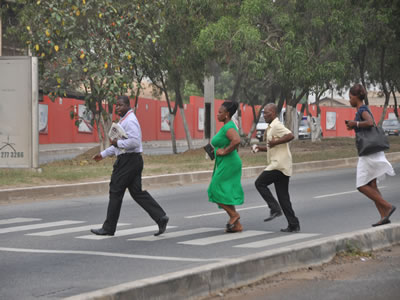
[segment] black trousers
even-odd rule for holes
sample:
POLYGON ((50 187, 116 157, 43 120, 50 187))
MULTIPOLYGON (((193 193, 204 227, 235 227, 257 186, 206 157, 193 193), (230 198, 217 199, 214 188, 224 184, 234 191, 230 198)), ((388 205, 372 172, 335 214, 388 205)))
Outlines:
POLYGON ((102 227, 107 231, 113 233, 115 232, 120 213, 122 203, 125 192, 127 188, 132 197, 149 215, 157 224, 161 218, 167 214, 165 212, 161 207, 147 191, 143 191, 141 181, 143 166, 143 159, 140 153, 128 153, 119 155, 113 167, 109 191, 109 200, 106 219, 102 227))
POLYGON ((289 188, 289 181, 290 177, 285 175, 281 171, 275 170, 269 171, 263 171, 260 176, 256 179, 255 184, 257 189, 270 208, 271 212, 278 212, 282 210, 290 226, 291 225, 299 225, 299 221, 294 212, 290 201, 289 188), (274 183, 277 196, 279 204, 272 194, 268 186, 273 183, 274 183))

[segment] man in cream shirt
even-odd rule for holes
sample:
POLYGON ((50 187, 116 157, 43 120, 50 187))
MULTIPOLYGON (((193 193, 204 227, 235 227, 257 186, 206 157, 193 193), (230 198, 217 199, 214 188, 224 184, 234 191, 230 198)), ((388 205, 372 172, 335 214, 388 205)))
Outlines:
POLYGON ((288 143, 294 138, 292 132, 283 125, 277 117, 277 108, 275 104, 271 103, 265 106, 264 111, 265 122, 269 123, 265 133, 266 146, 254 145, 253 152, 263 151, 267 153, 267 167, 255 181, 255 185, 257 189, 270 208, 270 216, 263 221, 270 221, 277 217, 281 216, 283 212, 288 222, 288 227, 280 230, 283 232, 299 232, 300 228, 299 221, 294 212, 291 204, 289 192, 289 180, 292 173, 292 158, 288 143), (274 197, 268 187, 271 183, 274 183, 278 201, 274 197))

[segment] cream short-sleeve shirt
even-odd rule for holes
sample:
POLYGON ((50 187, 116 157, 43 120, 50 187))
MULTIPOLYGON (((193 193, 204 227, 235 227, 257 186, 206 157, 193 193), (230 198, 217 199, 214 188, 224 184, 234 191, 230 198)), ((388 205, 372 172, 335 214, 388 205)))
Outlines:
POLYGON ((289 146, 289 143, 280 144, 271 148, 268 147, 268 141, 273 140, 271 138, 278 139, 292 132, 284 126, 279 120, 278 118, 275 118, 268 126, 266 130, 267 156, 267 164, 266 171, 277 170, 281 171, 284 175, 288 176, 292 176, 292 157, 289 146))

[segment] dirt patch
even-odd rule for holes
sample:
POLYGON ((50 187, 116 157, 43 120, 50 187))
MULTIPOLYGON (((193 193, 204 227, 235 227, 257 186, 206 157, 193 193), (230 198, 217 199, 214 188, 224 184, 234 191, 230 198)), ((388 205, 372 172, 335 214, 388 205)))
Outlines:
POLYGON ((277 294, 288 289, 295 289, 305 283, 319 282, 324 280, 329 281, 343 281, 356 278, 382 266, 383 263, 389 264, 394 259, 398 261, 400 258, 400 244, 389 248, 371 253, 362 253, 358 254, 350 253, 340 253, 330 262, 321 266, 305 268, 300 270, 286 273, 280 273, 251 284, 237 288, 217 293, 201 300, 216 300, 263 299, 262 296, 267 294, 272 295, 277 294))

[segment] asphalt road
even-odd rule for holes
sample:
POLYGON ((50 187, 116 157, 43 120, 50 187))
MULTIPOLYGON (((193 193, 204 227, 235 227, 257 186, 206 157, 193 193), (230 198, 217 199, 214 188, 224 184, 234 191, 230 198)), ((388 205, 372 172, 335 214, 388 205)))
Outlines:
MULTIPOLYGON (((207 184, 198 184, 187 186, 149 190, 170 216, 170 226, 166 234, 158 238, 152 237, 157 228, 152 221, 134 201, 127 195, 121 212, 120 227, 115 237, 100 239, 90 234, 89 229, 99 227, 105 216, 107 204, 107 195, 41 202, 1 206, 0 215, 0 299, 56 299, 136 280, 237 257, 336 234, 368 228, 380 218, 373 203, 355 190, 355 169, 341 169, 333 171, 298 174, 293 177, 290 185, 293 205, 301 223, 301 233, 287 234, 278 231, 287 226, 284 216, 266 224, 262 221, 268 214, 268 210, 254 187, 254 179, 243 180, 245 195, 245 204, 240 207, 241 220, 245 231, 237 234, 224 234, 224 226, 228 217, 207 200, 207 184)), ((384 197, 400 208, 399 187, 399 176, 389 177, 380 186, 384 197)), ((400 222, 400 212, 395 212, 391 222, 400 222)), ((394 164, 396 173, 400 175, 400 164, 394 164)))

